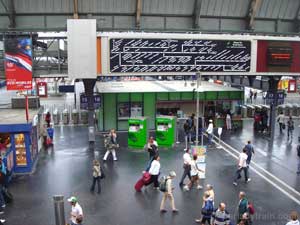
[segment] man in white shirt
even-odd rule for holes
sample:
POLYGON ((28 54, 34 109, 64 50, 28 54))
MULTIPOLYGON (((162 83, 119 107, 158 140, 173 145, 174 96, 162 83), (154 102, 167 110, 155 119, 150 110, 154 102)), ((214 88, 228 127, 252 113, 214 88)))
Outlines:
POLYGON ((158 179, 160 171, 160 161, 159 163, 160 158, 157 154, 154 158, 154 159, 151 164, 149 171, 150 176, 151 174, 151 179, 150 183, 154 182, 154 189, 159 189, 159 184, 158 179))
POLYGON ((83 216, 83 211, 81 206, 80 206, 76 197, 72 196, 66 201, 70 202, 72 209, 70 214, 71 216, 70 221, 71 219, 71 224, 69 225, 78 225, 82 224, 83 216))
POLYGON ((300 225, 300 223, 298 219, 298 213, 296 211, 292 211, 290 215, 290 219, 292 219, 285 225, 300 225))
POLYGON ((183 167, 184 171, 180 182, 179 185, 182 186, 185 184, 183 182, 185 178, 187 175, 191 181, 191 174, 190 176, 191 166, 191 157, 189 152, 189 148, 185 148, 187 149, 184 149, 183 160, 184 162, 183 167))
POLYGON ((211 145, 212 144, 213 130, 213 121, 211 120, 209 120, 209 124, 207 130, 206 131, 208 134, 208 145, 211 145))
POLYGON ((244 171, 245 181, 246 183, 250 181, 252 179, 248 178, 248 172, 247 161, 248 155, 246 154, 247 150, 245 147, 243 150, 244 151, 240 153, 239 157, 238 166, 238 170, 236 172, 236 176, 233 183, 236 187, 237 185, 237 180, 241 178, 241 171, 244 171))
POLYGON ((280 133, 282 133, 283 127, 283 125, 285 121, 284 122, 285 118, 283 114, 283 112, 281 112, 279 116, 277 118, 277 122, 279 123, 280 133))

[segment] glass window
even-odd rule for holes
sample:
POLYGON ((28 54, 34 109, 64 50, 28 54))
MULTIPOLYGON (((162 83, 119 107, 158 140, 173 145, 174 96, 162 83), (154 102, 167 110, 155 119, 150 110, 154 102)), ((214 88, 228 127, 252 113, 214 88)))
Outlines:
POLYGON ((142 102, 132 102, 131 105, 130 116, 133 117, 137 117, 142 116, 142 102))
POLYGON ((118 103, 118 119, 128 119, 130 116, 130 105, 127 101, 126 103, 118 103))
POLYGON ((19 166, 27 166, 26 153, 25 136, 25 135, 21 133, 22 134, 15 134, 14 139, 15 137, 15 141, 16 159, 16 165, 19 166))

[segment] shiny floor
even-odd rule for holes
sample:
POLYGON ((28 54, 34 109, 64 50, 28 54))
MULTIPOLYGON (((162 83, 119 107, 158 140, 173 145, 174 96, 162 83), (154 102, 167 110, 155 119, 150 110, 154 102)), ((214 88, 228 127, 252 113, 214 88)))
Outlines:
MULTIPOLYGON (((176 206, 179 210, 179 215, 173 215, 170 211, 162 216, 159 211, 159 207, 162 196, 160 192, 148 187, 140 193, 136 193, 134 189, 135 182, 139 179, 148 159, 148 154, 142 150, 130 150, 125 147, 121 147, 117 153, 119 161, 102 163, 106 176, 102 183, 102 191, 100 195, 90 193, 89 189, 92 181, 92 174, 91 169, 94 152, 87 148, 87 127, 64 126, 55 128, 55 137, 54 148, 46 151, 41 151, 37 165, 36 171, 33 175, 18 177, 11 184, 10 189, 14 196, 14 203, 6 207, 3 217, 7 220, 6 224, 15 225, 55 225, 52 195, 61 194, 66 198, 72 195, 77 196, 84 212, 84 225, 91 225, 101 224, 106 225, 130 225, 134 224, 145 225, 153 224, 157 225, 168 224, 195 224, 194 219, 199 217, 201 208, 203 191, 194 189, 188 192, 181 190, 178 185, 182 172, 182 166, 183 142, 172 149, 160 149, 161 161, 161 173, 166 174, 171 170, 175 170, 177 174, 174 184, 175 188, 174 193, 176 206)), ((249 200, 253 202, 256 210, 254 225, 281 225, 287 223, 289 211, 297 209, 300 213, 300 206, 255 173, 250 173, 252 180, 249 184, 240 183, 236 188, 232 184, 237 161, 229 154, 222 150, 212 148, 208 150, 206 179, 201 184, 213 184, 216 195, 216 203, 225 202, 233 220, 238 202, 238 194, 241 189, 246 192, 249 200)), ((251 122, 245 122, 245 129, 232 133, 224 133, 224 139, 239 150, 249 138, 253 140, 257 153, 253 159, 299 191, 300 177, 296 175, 296 155, 295 150, 297 133, 292 144, 288 144, 285 136, 279 135, 272 148, 268 148, 267 140, 260 135, 254 135, 251 128, 251 122)), ((102 146, 102 137, 97 135, 96 149, 101 159, 105 152, 102 146)), ((119 136, 120 146, 126 146, 127 134, 122 132, 119 136)), ((66 219, 69 219, 70 206, 65 200, 65 209, 66 219)))

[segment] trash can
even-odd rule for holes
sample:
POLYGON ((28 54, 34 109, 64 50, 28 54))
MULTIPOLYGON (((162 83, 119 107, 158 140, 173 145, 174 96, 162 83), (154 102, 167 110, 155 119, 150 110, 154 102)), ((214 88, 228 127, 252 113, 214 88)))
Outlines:
POLYGON ((56 108, 53 112, 53 121, 54 125, 58 125, 59 123, 59 118, 58 111, 56 108))
POLYGON ((247 117, 253 118, 254 116, 255 111, 255 107, 252 105, 247 105, 247 117))
POLYGON ((79 114, 77 110, 75 109, 73 109, 72 112, 72 118, 73 124, 78 124, 79 120, 79 114))
POLYGON ((88 124, 88 111, 86 110, 82 110, 81 113, 81 122, 84 124, 88 124))
POLYGON ((68 124, 69 120, 68 110, 66 109, 64 109, 63 112, 63 122, 64 124, 68 124))

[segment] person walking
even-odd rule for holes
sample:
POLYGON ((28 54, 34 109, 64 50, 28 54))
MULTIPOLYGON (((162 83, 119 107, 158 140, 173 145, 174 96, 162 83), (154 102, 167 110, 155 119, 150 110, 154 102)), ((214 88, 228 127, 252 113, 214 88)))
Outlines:
POLYGON ((189 180, 191 180, 191 174, 190 176, 191 166, 191 160, 192 160, 189 152, 189 148, 185 148, 187 149, 184 149, 183 160, 183 167, 184 171, 181 179, 179 185, 182 186, 185 184, 183 183, 186 176, 188 176, 189 180))
POLYGON ((192 188, 193 184, 197 184, 197 189, 201 189, 204 188, 200 185, 199 172, 204 172, 204 171, 198 168, 197 164, 196 160, 197 162, 197 155, 193 155, 193 160, 191 160, 190 166, 191 164, 191 169, 190 173, 191 175, 191 179, 187 186, 186 184, 184 187, 185 190, 188 191, 192 188))
POLYGON ((237 185, 237 180, 241 178, 241 171, 244 171, 245 181, 246 183, 251 181, 250 177, 249 179, 248 176, 248 170, 247 161, 248 155, 246 154, 247 150, 244 148, 242 152, 240 153, 238 163, 238 168, 236 172, 236 176, 233 183, 236 187, 237 185))
POLYGON ((154 138, 151 136, 148 140, 147 146, 147 150, 149 154, 149 160, 146 167, 145 171, 149 171, 151 164, 155 156, 159 155, 158 150, 158 145, 154 138))
POLYGON ((207 184, 206 187, 206 191, 210 192, 209 193, 210 198, 213 202, 214 205, 215 195, 214 190, 212 185, 211 184, 207 184))
MULTIPOLYGON (((300 175, 300 143, 299 144, 298 142, 297 149, 298 163, 298 165, 297 174, 300 175)), ((298 141, 300 142, 300 139, 299 137, 298 141)))
POLYGON ((2 161, 2 157, 0 157, 0 214, 3 214, 4 213, 3 209, 6 207, 4 198, 3 194, 3 190, 5 186, 6 180, 6 168, 4 162, 2 161))
POLYGON ((109 140, 107 144, 107 150, 103 158, 103 161, 106 161, 108 157, 108 156, 111 152, 113 156, 113 160, 116 161, 117 161, 116 152, 116 148, 118 147, 117 140, 117 135, 114 129, 111 129, 109 134, 108 136, 109 140))
POLYGON ((101 168, 100 163, 98 160, 94 160, 93 163, 93 182, 90 190, 92 191, 90 192, 94 192, 95 186, 97 181, 98 189, 98 194, 102 193, 101 192, 101 186, 100 181, 101 177, 103 177, 102 171, 103 172, 101 168))
POLYGON ((231 130, 232 128, 232 123, 230 110, 229 109, 226 115, 226 128, 227 130, 231 130))
POLYGON ((226 208, 226 204, 224 203, 220 203, 218 208, 212 213, 211 225, 229 225, 230 223, 230 215, 227 211, 226 208))
POLYGON ((284 122, 284 116, 282 111, 279 116, 278 114, 277 121, 279 123, 280 133, 282 133, 282 131, 284 128, 283 129, 284 125, 283 126, 284 122))
POLYGON ((200 219, 196 219, 195 222, 200 223, 202 224, 200 225, 205 225, 207 223, 209 225, 210 225, 212 214, 214 210, 213 203, 213 201, 210 196, 210 192, 208 191, 207 190, 204 194, 203 198, 203 202, 201 212, 202 218, 200 219))
POLYGON ((178 212, 178 209, 176 209, 175 204, 173 193, 172 181, 176 176, 176 175, 175 171, 171 171, 167 177, 166 180, 166 190, 163 194, 163 196, 160 207, 160 212, 163 213, 167 212, 167 210, 165 208, 165 202, 168 198, 170 201, 170 202, 173 214, 178 212))
POLYGON ((294 122, 291 115, 290 117, 289 115, 289 118, 287 124, 287 128, 288 140, 289 138, 290 136, 292 141, 293 137, 294 123, 294 122))
POLYGON ((208 127, 206 131, 208 134, 208 145, 212 145, 213 130, 213 119, 212 121, 210 118, 208 127))
POLYGON ((50 127, 51 117, 51 115, 49 111, 48 111, 45 117, 45 120, 47 124, 47 127, 50 127))
POLYGON ((245 146, 244 148, 246 149, 247 158, 246 162, 249 168, 249 166, 252 158, 252 154, 253 155, 255 154, 253 144, 252 146, 250 139, 245 146))
POLYGON ((41 135, 43 138, 43 145, 45 150, 47 150, 47 146, 48 148, 47 143, 47 137, 48 135, 47 130, 47 126, 48 125, 44 124, 41 129, 41 135))
POLYGON ((239 223, 242 219, 244 213, 248 213, 249 212, 248 207, 248 200, 247 200, 245 192, 241 191, 239 194, 239 201, 237 209, 238 209, 238 214, 237 223, 239 223))
POLYGON ((151 179, 149 184, 152 183, 154 183, 153 188, 158 190, 159 188, 159 184, 158 179, 160 172, 160 168, 161 166, 159 160, 160 162, 160 158, 157 154, 154 158, 154 159, 151 164, 149 171, 150 176, 151 174, 151 179))
POLYGON ((71 224, 69 225, 80 225, 82 224, 83 216, 83 212, 82 208, 79 204, 77 199, 74 195, 67 200, 71 205, 71 211, 70 215, 71 215, 70 221, 71 219, 71 224))
POLYGON ((290 218, 291 220, 285 225, 300 225, 300 221, 298 220, 299 216, 298 218, 298 213, 296 211, 292 211, 290 214, 290 218))

